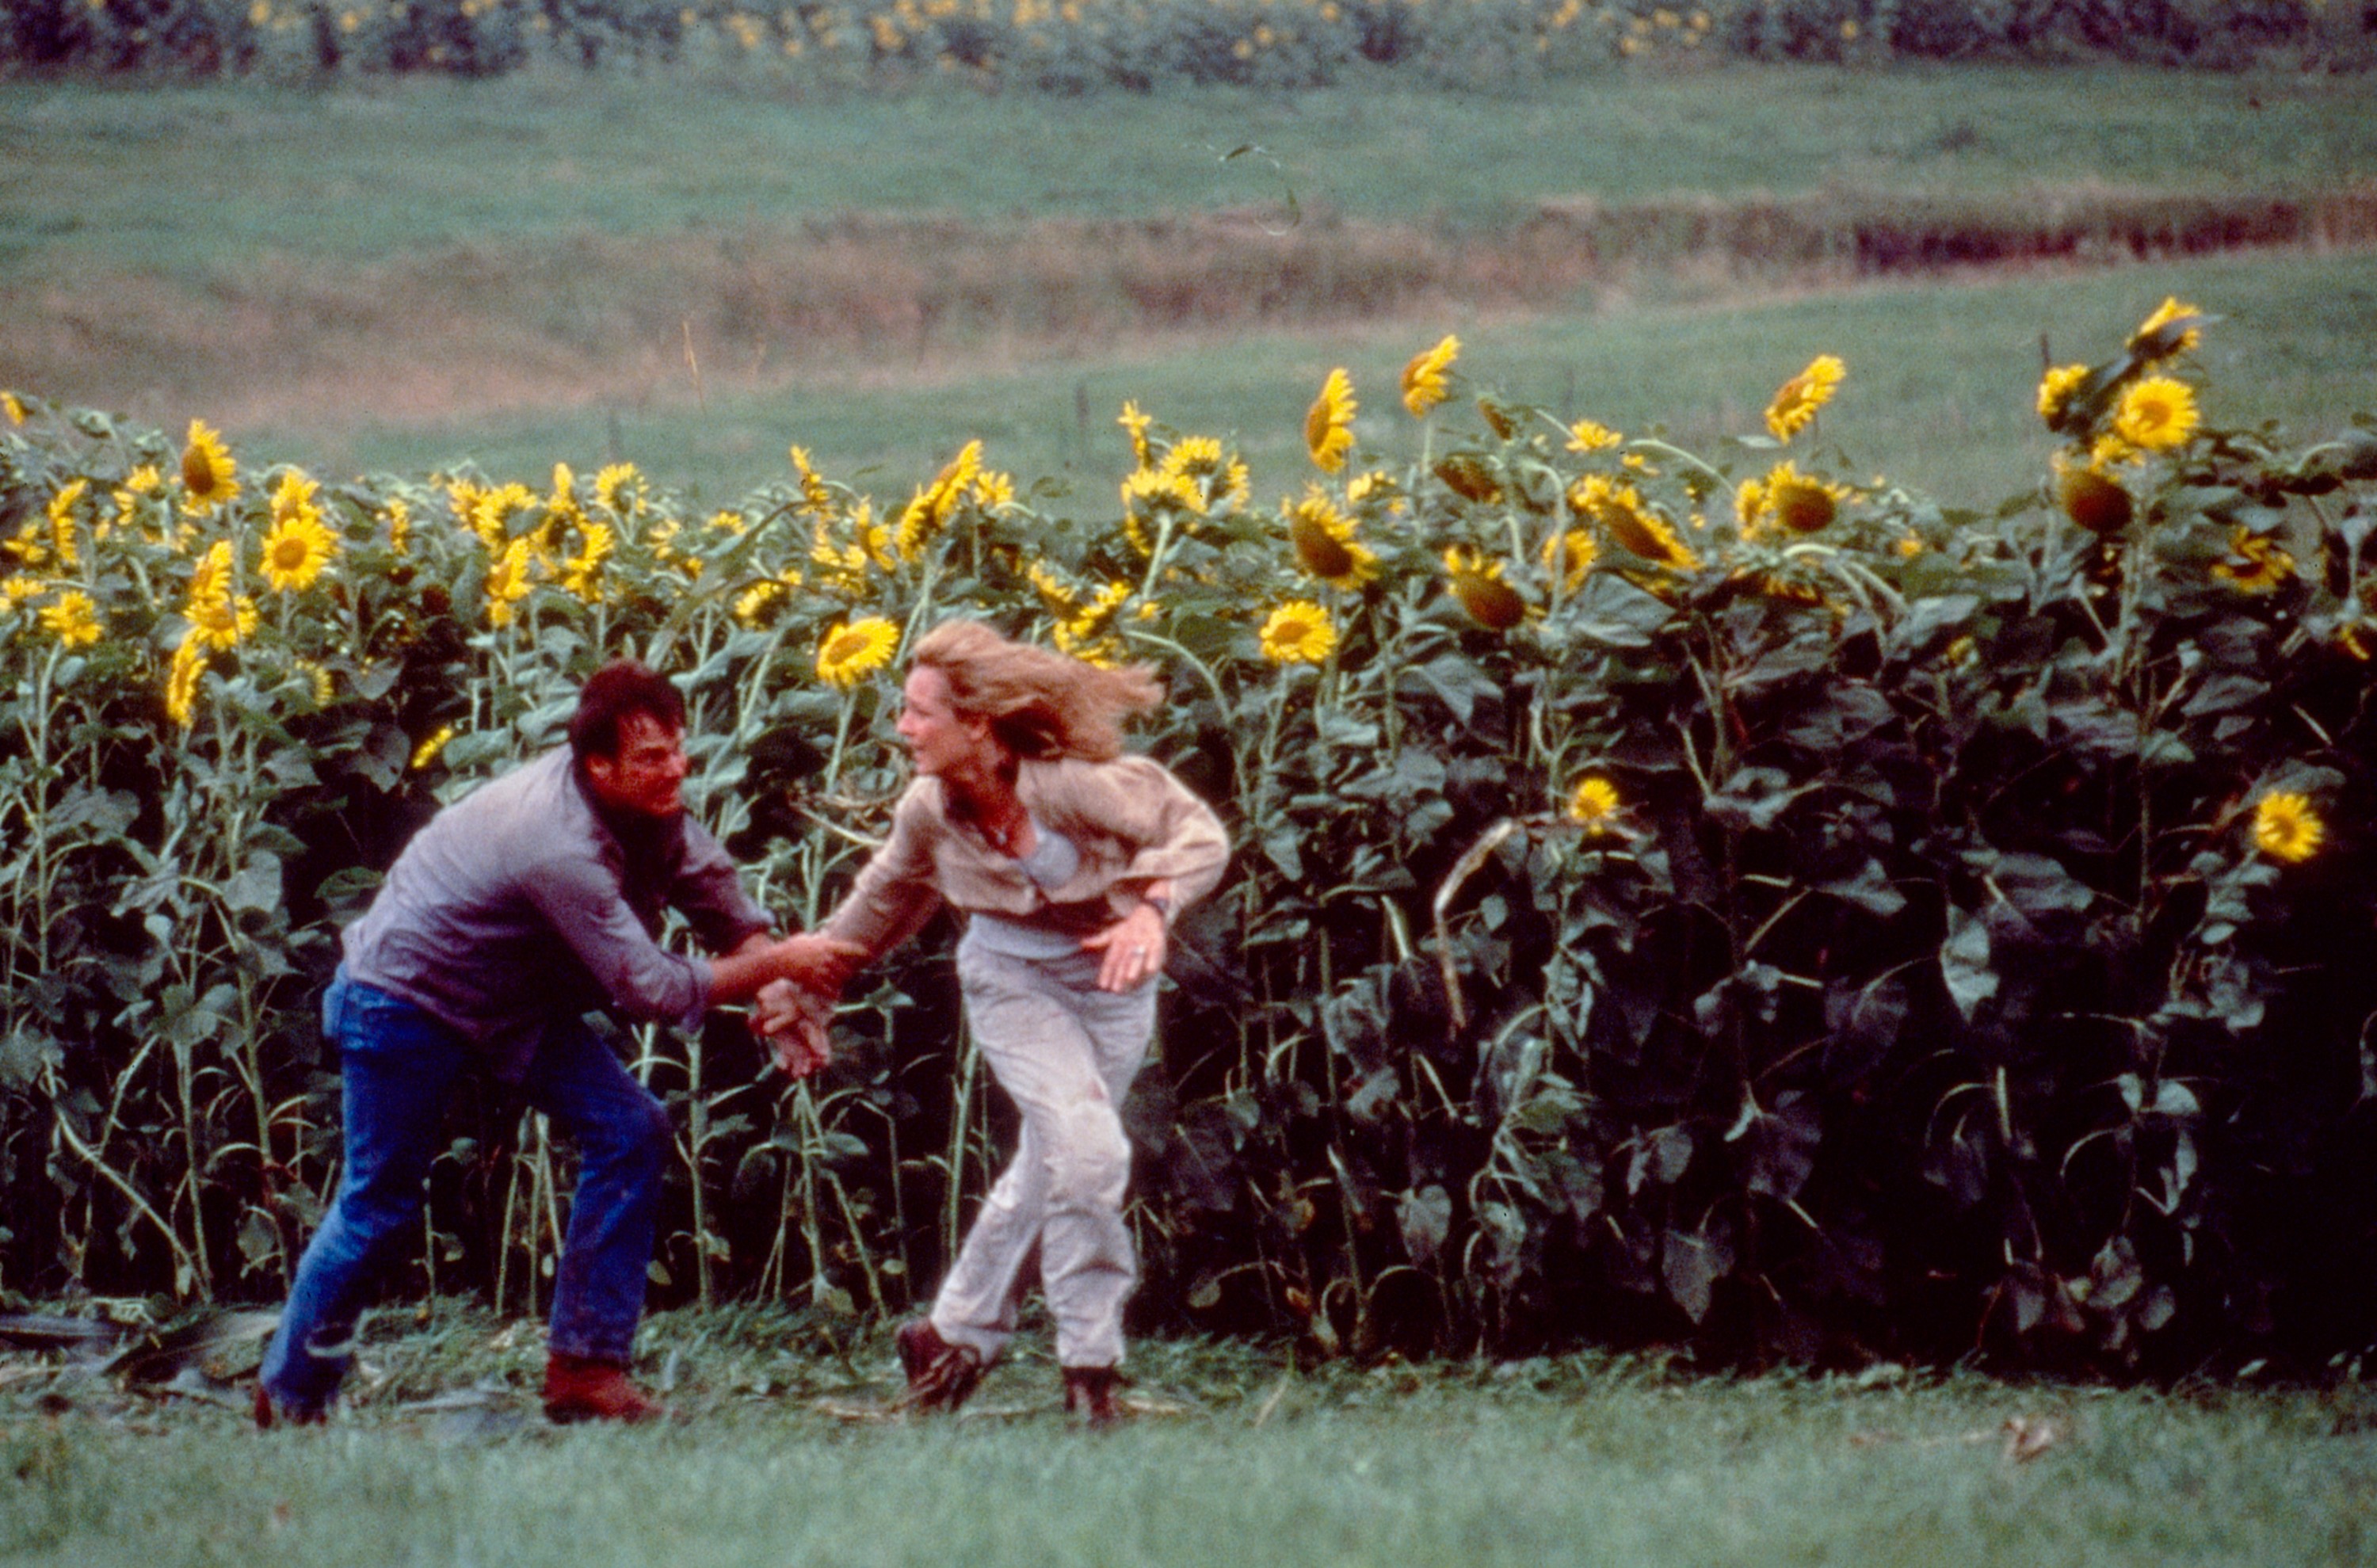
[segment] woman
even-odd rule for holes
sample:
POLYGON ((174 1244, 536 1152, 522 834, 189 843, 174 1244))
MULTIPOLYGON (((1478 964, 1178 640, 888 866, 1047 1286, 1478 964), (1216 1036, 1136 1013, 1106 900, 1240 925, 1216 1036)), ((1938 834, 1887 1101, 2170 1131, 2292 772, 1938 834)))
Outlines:
MULTIPOLYGON (((985 1200, 929 1313, 897 1331, 911 1409, 957 1408, 1012 1335, 1027 1263, 1036 1251, 1069 1409, 1100 1427, 1116 1420, 1122 1307, 1136 1280, 1135 1252, 1122 1215, 1129 1153, 1118 1109, 1150 1045, 1169 929, 1182 908, 1215 885, 1227 857, 1226 837, 1213 812, 1153 760, 1121 753, 1121 721, 1158 704, 1162 688, 1145 668, 1105 669, 1008 640, 976 622, 938 625, 916 644, 897 728, 919 775, 899 802, 890 835, 823 930, 877 958, 916 933, 944 902, 965 916, 956 958, 968 1023, 985 1060, 1021 1114, 1016 1155, 985 1200)), ((774 1035, 802 1029, 802 999, 782 989, 763 999, 760 1025, 774 1035)))

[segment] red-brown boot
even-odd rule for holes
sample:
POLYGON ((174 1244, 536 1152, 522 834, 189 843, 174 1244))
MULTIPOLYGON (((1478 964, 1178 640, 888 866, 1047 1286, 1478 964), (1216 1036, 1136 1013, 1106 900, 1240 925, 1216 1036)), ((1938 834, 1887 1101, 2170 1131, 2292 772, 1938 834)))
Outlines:
POLYGON ((904 1409, 931 1412, 953 1412, 972 1394, 985 1371, 979 1353, 970 1347, 950 1345, 936 1331, 928 1318, 917 1318, 902 1324, 894 1335, 907 1385, 898 1406, 904 1409))
POLYGON ((259 1430, 269 1430, 278 1426, 304 1427, 326 1424, 327 1411, 320 1409, 310 1409, 284 1405, 274 1399, 259 1379, 256 1386, 253 1406, 254 1422, 259 1430))
POLYGON ((549 1355, 543 1387, 545 1415, 557 1424, 589 1420, 610 1420, 633 1423, 657 1418, 666 1411, 635 1384, 621 1367, 607 1361, 555 1352, 549 1355))
POLYGON ((1093 1430, 1107 1430, 1120 1423, 1124 1414, 1117 1396, 1123 1380, 1115 1367, 1062 1368, 1067 1412, 1081 1418, 1086 1426, 1093 1430))

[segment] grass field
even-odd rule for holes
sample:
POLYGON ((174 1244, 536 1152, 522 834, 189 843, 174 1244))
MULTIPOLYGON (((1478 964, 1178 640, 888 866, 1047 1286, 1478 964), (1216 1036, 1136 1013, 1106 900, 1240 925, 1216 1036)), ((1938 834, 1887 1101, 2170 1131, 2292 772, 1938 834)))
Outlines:
POLYGON ((1318 214, 1336 214, 1392 265, 1398 239, 1490 257, 1496 235, 1548 202, 1953 195, 2015 213, 2079 191, 2287 193, 2364 187, 2377 174, 2377 91, 2366 78, 2187 75, 2121 69, 1739 67, 1628 74, 1496 97, 1360 84, 1290 95, 1224 90, 1073 101, 951 94, 791 101, 734 78, 537 75, 484 87, 443 80, 327 90, 6 85, 0 100, 13 176, 0 191, 0 384, 118 409, 172 429, 195 413, 226 425, 248 455, 330 472, 478 464, 506 478, 622 457, 720 503, 782 473, 786 445, 806 444, 830 472, 892 497, 975 436, 1013 473, 1069 476, 1102 508, 1124 461, 1113 414, 1130 397, 1179 428, 1239 435, 1269 490, 1301 481, 1296 426, 1322 374, 1344 363, 1369 392, 1364 434, 1400 439, 1388 381, 1406 355, 1451 329, 1470 344, 1463 366, 1513 396, 1702 444, 1750 428, 1772 387, 1819 351, 1847 358, 1853 377, 1826 428, 1858 461, 1965 504, 1987 505, 2036 474, 2044 447, 2027 411, 2043 333, 2067 356, 2096 355, 2169 292, 2230 317, 2215 336, 2213 419, 2318 424, 2377 401, 2371 254, 2270 254, 2066 272, 1998 272, 1865 285, 1696 267, 1637 269, 1528 309, 1451 280, 1365 307, 1359 275, 1320 284, 1321 298, 1201 317, 1231 279, 1164 280, 1209 296, 1177 323, 1065 311, 1067 245, 1094 272, 1100 238, 1048 225, 1238 212, 1248 227, 1238 257, 1300 243, 1324 264, 1340 245, 1318 214), (841 233, 835 341, 810 345, 767 316, 768 268, 802 268, 806 245, 841 233), (903 291, 957 264, 926 227, 866 230, 880 220, 958 224, 970 270, 953 295, 923 305, 903 291), (1058 281, 1005 267, 1009 251, 1058 281))
POLYGON ((387 1381, 326 1430, 252 1434, 239 1411, 187 1398, 151 1400, 12 1362, 0 1406, 0 1454, 14 1479, 0 1498, 0 1558, 21 1564, 340 1563, 970 1563, 1520 1564, 1890 1563, 2350 1563, 2377 1552, 2377 1399, 2350 1382, 2330 1392, 2137 1390, 1909 1375, 1887 1367, 1845 1378, 1694 1376, 1657 1358, 1586 1358, 1299 1371, 1284 1356, 1248 1347, 1162 1343, 1141 1347, 1135 1399, 1151 1412, 1109 1436, 1073 1431, 1055 1407, 1053 1370, 1032 1359, 1001 1368, 958 1419, 854 1421, 835 1414, 889 1392, 889 1347, 869 1342, 849 1364, 803 1347, 798 1324, 761 1313, 673 1314, 648 1326, 648 1364, 673 1380, 677 1419, 657 1429, 557 1430, 519 1392, 535 1363, 534 1335, 448 1310, 434 1328, 379 1342, 364 1358, 387 1381))

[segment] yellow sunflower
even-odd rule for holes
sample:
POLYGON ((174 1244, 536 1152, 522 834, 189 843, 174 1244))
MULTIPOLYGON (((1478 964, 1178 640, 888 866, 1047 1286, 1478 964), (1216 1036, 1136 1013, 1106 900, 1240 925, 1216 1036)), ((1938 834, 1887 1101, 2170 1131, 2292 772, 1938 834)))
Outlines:
POLYGON ((46 513, 51 525, 53 543, 59 567, 67 569, 78 567, 80 559, 75 524, 75 511, 89 489, 88 480, 78 477, 62 487, 47 505, 46 513))
POLYGON ((1567 498, 1573 512, 1599 525, 1614 543, 1629 552, 1666 569, 1682 572, 1698 570, 1701 563, 1698 557, 1666 521, 1649 509, 1632 485, 1619 486, 1604 475, 1587 475, 1571 486, 1567 498))
POLYGON ((414 749, 410 760, 410 770, 416 772, 425 771, 436 761, 457 733, 454 724, 447 724, 424 738, 414 749))
POLYGON ((311 503, 316 485, 293 470, 283 479, 272 501, 275 522, 264 540, 262 570, 274 590, 286 592, 304 589, 316 581, 339 548, 336 537, 321 520, 319 510, 311 503))
POLYGON ((388 548, 393 555, 403 556, 408 549, 411 522, 411 509, 403 497, 394 497, 388 502, 387 512, 389 524, 388 548))
POLYGON ((2299 793, 2273 793, 2263 797, 2255 804, 2252 832, 2256 847, 2265 856, 2287 863, 2300 863, 2318 852, 2325 837, 2326 828, 2307 796, 2299 793))
POLYGON ((231 649, 255 630, 258 616, 251 597, 233 593, 233 545, 225 539, 211 545, 194 572, 185 604, 185 614, 192 626, 192 634, 206 650, 231 649))
POLYGON ((1449 397, 1448 375, 1458 355, 1460 344, 1455 336, 1448 335, 1436 345, 1413 357, 1403 369, 1399 382, 1404 403, 1412 415, 1419 418, 1449 397))
POLYGON ((4 412, 10 425, 20 425, 26 422, 27 413, 24 405, 13 391, 0 390, 0 412, 4 412))
POLYGON ((489 625, 499 628, 512 625, 516 615, 514 605, 532 592, 530 542, 525 536, 512 540, 487 572, 484 586, 489 625))
POLYGON ((1564 530, 1547 539, 1544 549, 1547 569, 1560 575, 1563 593, 1573 594, 1582 587, 1599 553, 1598 544, 1591 533, 1583 530, 1564 530))
POLYGON ((1126 401, 1117 422, 1129 432, 1136 464, 1142 469, 1152 465, 1152 455, 1145 431, 1153 422, 1151 416, 1141 412, 1132 401, 1126 401))
POLYGON ((879 616, 866 616, 830 630, 818 644, 815 670, 821 680, 832 686, 851 687, 867 673, 889 665, 898 647, 900 633, 893 622, 879 616))
POLYGON ((1845 488, 1812 475, 1803 474, 1787 460, 1761 479, 1745 482, 1737 493, 1737 513, 1746 536, 1753 536, 1774 527, 1791 533, 1814 533, 1836 521, 1839 504, 1848 494, 1845 488))
POLYGON ((38 612, 41 624, 67 648, 95 643, 101 639, 104 629, 94 603, 88 594, 78 591, 68 591, 55 602, 38 612))
POLYGON ((1296 558, 1308 573, 1343 591, 1356 589, 1376 576, 1376 555, 1354 540, 1354 523, 1315 485, 1301 501, 1284 505, 1296 558))
POLYGON ((795 469, 802 497, 801 507, 818 517, 829 516, 834 509, 832 492, 815 468, 809 454, 805 449, 796 445, 789 449, 790 459, 795 469))
POLYGON ((1619 792, 1609 781, 1597 775, 1590 775, 1581 780, 1571 793, 1566 808, 1567 817, 1596 834, 1611 831, 1621 803, 1619 792))
POLYGON ((595 497, 598 504, 617 515, 624 515, 641 507, 645 490, 645 480, 634 464, 622 462, 605 466, 598 471, 595 482, 595 497))
POLYGON ((236 463, 218 434, 199 420, 192 420, 181 461, 182 476, 189 505, 195 508, 209 508, 233 498, 239 492, 236 463))
POLYGON ((1819 355, 1801 372, 1782 385, 1764 414, 1767 427, 1775 439, 1788 441, 1813 421, 1819 409, 1829 401, 1845 375, 1844 363, 1836 355, 1819 355))
POLYGON ((2295 575, 2295 558, 2274 539, 2238 526, 2230 532, 2230 551, 2243 559, 2243 566, 2223 561, 2213 564, 2211 574, 2230 582, 2248 594, 2272 593, 2295 575))
POLYGON ((168 716, 178 725, 186 728, 194 723, 196 700, 199 681, 207 667, 207 648, 201 634, 194 628, 177 647, 168 675, 165 691, 165 700, 168 716))
POLYGON ((2168 377, 2151 377, 2132 386, 2123 393, 2114 417, 2113 432, 2131 446, 2146 450, 2168 450, 2184 444, 2197 427, 2199 416, 2192 391, 2185 384, 2168 377))
POLYGON ((1348 373, 1341 367, 1332 369, 1306 416, 1304 433, 1311 460, 1325 473, 1341 471, 1352 450, 1351 424, 1358 409, 1348 373))
POLYGON ((2050 425, 2054 425, 2064 412, 2072 397, 2086 380, 2091 371, 2085 364, 2051 367, 2043 376, 2037 390, 2037 410, 2040 419, 2050 425))
POLYGON ((1324 663, 1338 642, 1338 634, 1331 616, 1323 607, 1311 602, 1298 600, 1284 604, 1272 612, 1260 630, 1261 652, 1276 664, 1324 663))
MULTIPOLYGON (((2125 345, 2133 353, 2144 353, 2149 351, 2156 335, 2172 323, 2183 317, 2198 317, 2202 314, 2195 305, 2180 303, 2175 296, 2168 296, 2162 305, 2140 325, 2125 345)), ((2192 352, 2199 345, 2200 332, 2192 327, 2185 329, 2175 341, 2151 355, 2156 360, 2192 352)))
POLYGON ((1502 563, 1485 558, 1481 553, 1457 546, 1448 549, 1443 558, 1453 596, 1474 621, 1485 628, 1498 632, 1506 631, 1524 621, 1528 605, 1518 592, 1502 580, 1502 563))
POLYGON ((1624 438, 1620 434, 1593 420, 1583 418, 1570 425, 1567 449, 1585 453, 1620 446, 1624 438))

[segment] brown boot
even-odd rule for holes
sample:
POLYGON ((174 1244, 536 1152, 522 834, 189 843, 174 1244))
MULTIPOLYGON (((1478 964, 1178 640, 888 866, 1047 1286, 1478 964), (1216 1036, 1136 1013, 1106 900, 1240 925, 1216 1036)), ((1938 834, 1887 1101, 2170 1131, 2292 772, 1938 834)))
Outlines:
POLYGON ((970 1347, 953 1346, 941 1337, 928 1318, 917 1318, 902 1324, 894 1336, 906 1381, 906 1391, 898 1402, 900 1408, 929 1412, 953 1412, 972 1394, 985 1371, 980 1354, 970 1347))
POLYGON ((1081 1418, 1086 1426, 1093 1430, 1108 1430, 1122 1421, 1123 1412, 1117 1395, 1123 1380, 1115 1367, 1062 1368, 1067 1412, 1081 1418))
POLYGON ((303 1427, 323 1425, 327 1418, 327 1411, 319 1409, 310 1409, 284 1405, 275 1400, 259 1379, 256 1386, 253 1406, 254 1422, 259 1430, 269 1430, 278 1426, 303 1427))
POLYGON ((606 1361, 555 1352, 549 1355, 543 1387, 545 1415, 557 1424, 589 1420, 613 1420, 633 1424, 663 1416, 664 1408, 637 1386, 621 1367, 606 1361))

